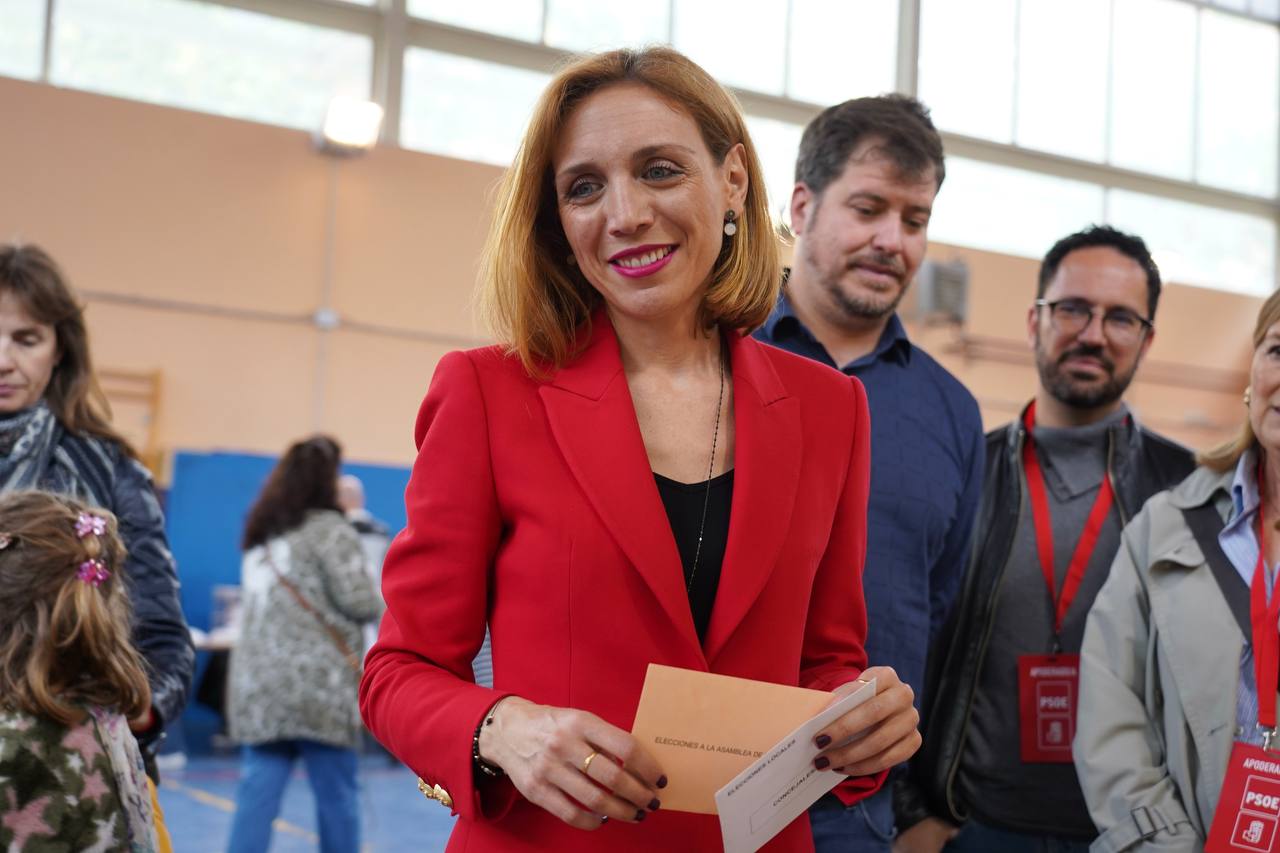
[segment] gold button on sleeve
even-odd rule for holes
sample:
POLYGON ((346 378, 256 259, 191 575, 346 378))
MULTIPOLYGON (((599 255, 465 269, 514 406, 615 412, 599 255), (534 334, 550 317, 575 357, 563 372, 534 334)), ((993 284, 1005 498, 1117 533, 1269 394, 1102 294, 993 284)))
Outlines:
POLYGON ((435 799, 447 808, 452 808, 452 800, 450 795, 447 790, 436 784, 434 788, 435 799))

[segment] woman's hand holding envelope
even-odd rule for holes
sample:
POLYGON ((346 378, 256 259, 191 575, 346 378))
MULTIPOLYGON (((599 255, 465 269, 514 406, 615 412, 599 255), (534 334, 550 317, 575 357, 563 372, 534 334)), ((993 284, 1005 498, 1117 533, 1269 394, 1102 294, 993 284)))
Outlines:
POLYGON ((594 830, 608 818, 635 823, 660 806, 659 789, 667 785, 663 769, 632 735, 585 711, 541 705, 513 696, 503 701, 493 712, 493 724, 480 727, 479 754, 485 761, 501 767, 523 797, 579 829, 594 830))
MULTIPOLYGON (((914 694, 912 688, 900 680, 892 667, 871 667, 863 672, 862 679, 876 679, 877 691, 875 697, 853 709, 826 728, 815 737, 815 745, 822 751, 815 760, 815 767, 820 770, 829 768, 850 776, 872 775, 904 762, 918 750, 922 741, 918 728, 919 716, 913 705, 914 694)), ((859 687, 862 682, 856 681, 841 686, 833 692, 833 703, 859 687)))

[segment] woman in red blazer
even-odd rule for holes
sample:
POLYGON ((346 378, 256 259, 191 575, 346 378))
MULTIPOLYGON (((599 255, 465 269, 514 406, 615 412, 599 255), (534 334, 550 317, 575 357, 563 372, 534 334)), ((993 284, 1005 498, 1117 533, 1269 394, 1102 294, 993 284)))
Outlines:
MULTIPOLYGON (((422 777, 422 791, 460 815, 449 851, 702 851, 722 849, 716 818, 661 810, 664 770, 628 733, 650 662, 843 693, 864 673, 866 616, 861 588, 868 478, 868 427, 865 396, 857 380, 755 341, 743 334, 765 320, 781 280, 759 164, 733 99, 703 71, 674 50, 656 48, 588 56, 562 70, 544 94, 498 198, 482 279, 488 312, 505 346, 447 355, 439 364, 416 425, 418 455, 406 496, 408 523, 387 554, 382 579, 388 609, 361 684, 361 712, 376 737, 422 777), (475 685, 470 666, 489 626, 495 688, 475 685)), ((847 790, 869 795, 920 744, 910 690, 887 668, 875 668, 878 696, 827 728, 812 748, 817 768, 845 773, 847 790), (858 730, 868 734, 852 746, 833 747, 858 730)), ((801 816, 766 848, 772 851, 812 851, 807 819, 801 816)))

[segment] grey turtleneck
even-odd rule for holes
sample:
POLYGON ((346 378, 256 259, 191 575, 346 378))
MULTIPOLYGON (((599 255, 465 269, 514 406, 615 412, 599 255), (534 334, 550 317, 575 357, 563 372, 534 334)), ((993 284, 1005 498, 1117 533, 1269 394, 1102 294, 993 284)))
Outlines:
MULTIPOLYGON (((1023 763, 1020 757, 1017 660, 1022 655, 1051 653, 1055 610, 1040 566, 1031 511, 1024 477, 1021 492, 1020 520, 996 603, 994 623, 976 690, 968 736, 957 780, 964 799, 980 822, 1003 828, 1080 839, 1096 837, 1072 764, 1023 763)), ((1035 427, 1033 437, 1048 492, 1055 557, 1055 592, 1061 591, 1070 562, 1106 472, 1109 430, 1129 415, 1125 407, 1093 425, 1065 428, 1035 427)), ((1079 653, 1089 608, 1106 578, 1120 540, 1120 515, 1113 509, 1103 527, 1079 590, 1064 620, 1061 641, 1063 653, 1079 653)))

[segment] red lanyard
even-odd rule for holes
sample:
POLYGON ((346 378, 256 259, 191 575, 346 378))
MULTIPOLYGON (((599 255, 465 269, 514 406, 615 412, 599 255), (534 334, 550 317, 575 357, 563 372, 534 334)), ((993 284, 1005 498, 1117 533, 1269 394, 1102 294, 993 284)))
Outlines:
POLYGON ((1024 422, 1026 435, 1023 447, 1023 461, 1026 474, 1035 530, 1038 555, 1051 599, 1056 602, 1055 637, 1060 635, 1065 616, 1075 598, 1093 553, 1103 525, 1110 511, 1113 501, 1113 492, 1109 476, 1104 472, 1103 481, 1089 514, 1086 524, 1071 559, 1061 593, 1055 594, 1054 548, 1048 499, 1043 474, 1033 445, 1032 432, 1035 421, 1035 404, 1033 400, 1025 413, 1024 422))
POLYGON ((1273 591, 1269 603, 1266 590, 1265 561, 1266 548, 1265 525, 1265 506, 1266 500, 1265 461, 1259 454, 1258 469, 1259 504, 1257 530, 1259 554, 1251 584, 1251 615, 1255 677, 1258 705, 1258 720, 1262 728, 1274 731, 1277 723, 1277 683, 1280 678, 1276 669, 1280 663, 1280 631, 1277 626, 1280 615, 1280 595, 1273 591))

